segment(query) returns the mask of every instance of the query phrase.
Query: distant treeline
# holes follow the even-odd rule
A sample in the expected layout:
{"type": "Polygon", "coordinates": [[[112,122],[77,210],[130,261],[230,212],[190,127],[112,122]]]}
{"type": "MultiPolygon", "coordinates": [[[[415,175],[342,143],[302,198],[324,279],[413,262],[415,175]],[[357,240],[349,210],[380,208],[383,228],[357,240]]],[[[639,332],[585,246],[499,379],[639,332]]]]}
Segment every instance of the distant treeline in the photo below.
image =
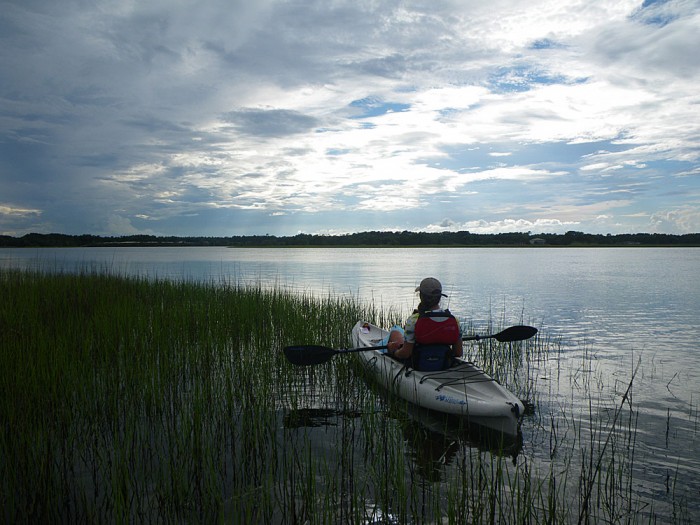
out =
{"type": "Polygon", "coordinates": [[[32,233],[20,237],[0,236],[0,247],[54,247],[145,246],[225,246],[248,247],[288,247],[317,246],[340,247],[375,246],[442,246],[446,247],[473,246],[700,246],[700,233],[679,235],[638,233],[632,234],[588,234],[576,231],[569,231],[564,234],[501,233],[497,234],[477,234],[466,231],[433,233],[405,231],[401,232],[372,231],[342,235],[320,235],[300,234],[293,236],[278,236],[264,235],[220,237],[171,237],[144,235],[136,235],[113,237],[90,235],[42,234],[32,233]]]}

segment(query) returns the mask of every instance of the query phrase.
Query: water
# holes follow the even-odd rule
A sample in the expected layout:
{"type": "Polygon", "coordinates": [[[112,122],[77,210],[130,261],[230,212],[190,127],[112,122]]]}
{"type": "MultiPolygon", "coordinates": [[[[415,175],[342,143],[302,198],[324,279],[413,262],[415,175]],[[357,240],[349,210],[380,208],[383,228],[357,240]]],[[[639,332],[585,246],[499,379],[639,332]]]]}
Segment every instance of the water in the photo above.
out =
{"type": "MultiPolygon", "coordinates": [[[[537,377],[536,416],[525,420],[523,427],[523,452],[536,465],[545,467],[551,459],[552,427],[565,418],[579,418],[585,427],[591,395],[600,403],[604,425],[618,409],[638,363],[639,367],[630,398],[637,413],[636,438],[635,491],[662,508],[668,501],[685,500],[691,515],[700,511],[700,435],[700,364],[698,314],[700,310],[700,285],[696,279],[700,268],[700,248],[517,249],[241,249],[180,247],[170,248],[0,249],[0,268],[16,267],[53,271],[105,270],[124,275],[277,286],[308,294],[352,296],[407,315],[417,302],[413,290],[424,276],[436,276],[442,281],[449,308],[476,333],[484,334],[497,327],[523,323],[538,327],[542,336],[558,342],[561,352],[546,363],[531,365],[537,377]]],[[[332,412],[320,417],[321,424],[333,420],[332,412]]],[[[603,442],[605,433],[603,428],[598,439],[603,442]]]]}
{"type": "Polygon", "coordinates": [[[179,247],[170,248],[0,249],[0,267],[20,267],[52,271],[105,270],[115,273],[159,278],[259,284],[284,287],[308,293],[350,295],[407,313],[415,306],[416,296],[413,290],[424,276],[433,275],[440,278],[449,297],[445,302],[456,315],[471,322],[478,328],[485,326],[489,319],[505,317],[505,322],[528,321],[568,340],[587,340],[597,351],[618,355],[631,349],[656,352],[663,361],[681,359],[697,365],[696,342],[700,333],[696,317],[700,308],[700,284],[696,281],[700,266],[700,248],[511,249],[244,249],[179,247]]]}

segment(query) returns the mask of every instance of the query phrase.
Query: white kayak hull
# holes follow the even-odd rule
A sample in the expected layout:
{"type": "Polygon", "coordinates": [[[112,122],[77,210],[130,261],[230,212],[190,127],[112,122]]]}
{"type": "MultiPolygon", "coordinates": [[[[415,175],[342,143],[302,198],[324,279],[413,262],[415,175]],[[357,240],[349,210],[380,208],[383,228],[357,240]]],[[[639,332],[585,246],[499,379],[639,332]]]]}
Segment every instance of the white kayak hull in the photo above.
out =
{"type": "MultiPolygon", "coordinates": [[[[514,437],[519,431],[520,421],[524,411],[524,405],[519,399],[489,376],[475,364],[457,358],[455,365],[449,369],[435,372],[426,372],[418,371],[388,356],[384,350],[367,350],[356,354],[374,379],[383,386],[403,399],[420,407],[465,418],[469,424],[477,424],[514,437]]],[[[352,332],[353,346],[358,347],[380,346],[388,331],[361,321],[354,326],[352,332]]]]}

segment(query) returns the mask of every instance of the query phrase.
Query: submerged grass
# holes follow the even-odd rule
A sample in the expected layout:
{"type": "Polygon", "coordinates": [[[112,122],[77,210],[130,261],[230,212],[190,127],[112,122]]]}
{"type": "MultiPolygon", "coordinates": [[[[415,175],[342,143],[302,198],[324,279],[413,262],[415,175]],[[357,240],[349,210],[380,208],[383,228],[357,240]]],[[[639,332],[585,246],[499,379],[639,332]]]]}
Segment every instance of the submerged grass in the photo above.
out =
{"type": "MultiPolygon", "coordinates": [[[[513,451],[513,444],[475,442],[471,430],[443,420],[422,420],[406,405],[358,382],[358,370],[351,359],[338,358],[315,368],[293,368],[282,357],[281,348],[289,343],[347,347],[350,328],[358,318],[387,326],[401,313],[376,311],[351,299],[309,297],[279,290],[220,283],[201,284],[128,278],[101,273],[49,274],[2,270],[0,274],[0,515],[2,522],[116,522],[151,521],[261,523],[583,523],[688,522],[683,501],[674,499],[673,516],[660,516],[634,489],[636,418],[627,393],[620,402],[596,398],[595,374],[580,373],[590,408],[585,417],[544,410],[527,420],[526,446],[549,448],[547,462],[513,451]]],[[[539,404],[539,368],[558,345],[540,337],[518,345],[497,345],[487,340],[469,347],[470,356],[532,406],[539,404]]]]}

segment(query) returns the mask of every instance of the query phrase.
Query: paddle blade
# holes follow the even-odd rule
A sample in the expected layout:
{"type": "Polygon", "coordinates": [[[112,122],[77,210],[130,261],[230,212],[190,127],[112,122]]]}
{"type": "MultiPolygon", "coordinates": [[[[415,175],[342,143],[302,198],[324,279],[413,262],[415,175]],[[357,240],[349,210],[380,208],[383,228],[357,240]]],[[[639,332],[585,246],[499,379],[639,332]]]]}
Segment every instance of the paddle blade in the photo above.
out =
{"type": "Polygon", "coordinates": [[[288,346],[283,349],[285,355],[289,362],[298,366],[308,366],[320,364],[325,362],[332,358],[338,352],[334,349],[322,346],[312,345],[305,345],[301,346],[288,346]]]}
{"type": "Polygon", "coordinates": [[[493,336],[498,342],[511,342],[525,340],[534,336],[539,331],[535,328],[530,326],[519,325],[517,326],[512,326],[493,336]]]}

